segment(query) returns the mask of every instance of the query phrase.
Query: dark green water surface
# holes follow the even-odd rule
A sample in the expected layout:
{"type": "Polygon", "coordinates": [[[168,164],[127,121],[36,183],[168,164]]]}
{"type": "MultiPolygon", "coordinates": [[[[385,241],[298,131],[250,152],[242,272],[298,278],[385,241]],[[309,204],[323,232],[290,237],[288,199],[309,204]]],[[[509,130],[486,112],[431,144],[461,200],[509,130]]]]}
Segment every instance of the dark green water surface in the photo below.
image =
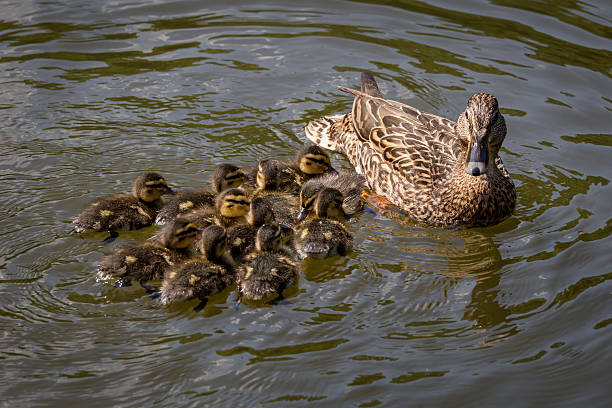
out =
{"type": "MultiPolygon", "coordinates": [[[[0,393],[0,406],[74,406],[105,407],[179,406],[362,407],[429,406],[608,407],[612,400],[612,210],[612,3],[604,0],[570,1],[265,1],[12,1],[1,1],[0,28],[0,393]],[[122,234],[114,244],[101,245],[102,233],[80,238],[69,234],[72,218],[93,198],[129,190],[132,179],[141,171],[157,170],[176,188],[208,186],[211,169],[224,161],[247,166],[266,156],[287,160],[306,139],[302,128],[309,120],[350,109],[352,100],[331,85],[357,86],[361,70],[374,71],[385,96],[455,120],[472,92],[486,91],[496,95],[510,129],[501,154],[518,187],[518,202],[514,216],[495,227],[460,231],[429,229],[364,212],[349,222],[356,244],[350,256],[305,262],[298,286],[289,294],[290,305],[232,307],[236,295],[231,289],[213,298],[202,313],[193,312],[196,301],[163,308],[138,287],[118,288],[95,279],[95,268],[104,255],[123,245],[150,237],[156,227],[122,234]]],[[[337,168],[351,168],[344,156],[332,155],[337,168]]]]}

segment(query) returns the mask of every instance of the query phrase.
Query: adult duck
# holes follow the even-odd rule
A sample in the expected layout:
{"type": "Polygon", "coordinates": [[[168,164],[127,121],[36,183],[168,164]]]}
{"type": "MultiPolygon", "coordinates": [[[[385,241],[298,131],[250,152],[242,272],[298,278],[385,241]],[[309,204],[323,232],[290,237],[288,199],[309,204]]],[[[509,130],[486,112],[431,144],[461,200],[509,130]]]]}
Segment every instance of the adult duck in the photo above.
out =
{"type": "Polygon", "coordinates": [[[361,91],[341,87],[337,88],[354,96],[353,108],[349,114],[329,116],[310,122],[305,128],[307,137],[320,146],[345,154],[358,172],[365,176],[371,189],[403,210],[412,218],[420,222],[447,228],[460,226],[471,227],[493,225],[509,217],[515,208],[516,189],[498,154],[506,134],[505,119],[499,111],[497,99],[492,94],[476,93],[469,98],[466,108],[455,122],[395,101],[384,99],[372,75],[365,71],[361,78],[361,91]]]}

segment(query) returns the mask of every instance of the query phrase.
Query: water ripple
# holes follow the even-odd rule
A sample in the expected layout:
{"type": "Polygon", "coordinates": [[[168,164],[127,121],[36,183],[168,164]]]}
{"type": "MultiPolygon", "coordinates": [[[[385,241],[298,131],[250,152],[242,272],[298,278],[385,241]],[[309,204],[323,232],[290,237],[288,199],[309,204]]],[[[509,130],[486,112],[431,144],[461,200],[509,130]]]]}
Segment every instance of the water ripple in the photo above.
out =
{"type": "MultiPolygon", "coordinates": [[[[385,1],[313,2],[298,7],[281,2],[221,4],[184,0],[165,2],[15,2],[4,5],[0,31],[0,81],[2,85],[0,175],[4,189],[0,199],[0,312],[3,371],[0,389],[6,400],[19,405],[64,405],[82,400],[93,406],[183,405],[402,406],[408,396],[413,405],[494,405],[511,398],[519,404],[567,406],[607,400],[609,376],[605,358],[610,331],[610,258],[605,250],[611,244],[609,140],[611,53],[607,7],[601,2],[527,4],[499,0],[447,5],[439,1],[385,1]],[[496,94],[509,129],[501,154],[517,185],[519,198],[514,216],[494,227],[461,231],[429,229],[393,215],[362,213],[347,223],[356,240],[350,256],[304,261],[302,277],[284,305],[246,304],[234,310],[235,287],[213,297],[202,313],[193,312],[196,300],[163,308],[139,287],[117,288],[94,277],[101,257],[126,244],[141,241],[155,233],[156,227],[121,234],[113,245],[101,245],[104,234],[70,235],[71,219],[97,197],[128,191],[135,176],[145,170],[160,171],[174,188],[207,186],[216,163],[228,162],[249,167],[265,156],[289,161],[304,140],[303,125],[319,116],[349,111],[353,102],[332,85],[357,86],[362,70],[374,70],[384,95],[454,120],[471,94],[482,90],[496,94]]],[[[332,154],[335,167],[351,169],[346,157],[332,154]]]]}

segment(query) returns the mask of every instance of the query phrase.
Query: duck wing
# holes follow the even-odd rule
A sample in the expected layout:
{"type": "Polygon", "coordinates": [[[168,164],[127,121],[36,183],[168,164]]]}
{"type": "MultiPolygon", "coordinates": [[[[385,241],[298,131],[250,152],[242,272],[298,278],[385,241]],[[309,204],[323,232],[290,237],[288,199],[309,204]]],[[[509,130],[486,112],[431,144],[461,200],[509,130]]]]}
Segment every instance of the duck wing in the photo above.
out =
{"type": "Polygon", "coordinates": [[[384,161],[413,186],[419,185],[419,188],[432,188],[436,181],[443,177],[457,161],[461,151],[461,146],[455,134],[455,123],[447,119],[431,114],[422,112],[415,108],[398,102],[381,98],[348,88],[337,86],[340,90],[355,95],[355,98],[351,115],[354,128],[360,142],[368,145],[375,156],[375,161],[384,161]]]}

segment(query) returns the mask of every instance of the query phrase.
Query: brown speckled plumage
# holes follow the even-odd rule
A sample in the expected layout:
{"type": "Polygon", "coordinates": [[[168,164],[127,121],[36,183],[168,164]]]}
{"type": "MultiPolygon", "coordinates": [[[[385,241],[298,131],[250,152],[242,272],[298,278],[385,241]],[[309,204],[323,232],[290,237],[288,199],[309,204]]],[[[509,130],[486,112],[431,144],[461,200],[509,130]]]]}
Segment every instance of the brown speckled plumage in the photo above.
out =
{"type": "Polygon", "coordinates": [[[358,172],[365,176],[371,189],[405,211],[415,220],[442,227],[493,225],[510,216],[515,206],[516,192],[514,185],[498,154],[506,133],[505,120],[499,111],[496,97],[483,93],[472,95],[456,123],[444,118],[420,111],[410,106],[383,98],[371,74],[362,74],[362,92],[342,87],[338,88],[355,96],[352,113],[327,117],[309,123],[306,128],[307,137],[321,146],[346,154],[358,172]],[[473,159],[475,149],[484,145],[478,159],[473,159]]]}

